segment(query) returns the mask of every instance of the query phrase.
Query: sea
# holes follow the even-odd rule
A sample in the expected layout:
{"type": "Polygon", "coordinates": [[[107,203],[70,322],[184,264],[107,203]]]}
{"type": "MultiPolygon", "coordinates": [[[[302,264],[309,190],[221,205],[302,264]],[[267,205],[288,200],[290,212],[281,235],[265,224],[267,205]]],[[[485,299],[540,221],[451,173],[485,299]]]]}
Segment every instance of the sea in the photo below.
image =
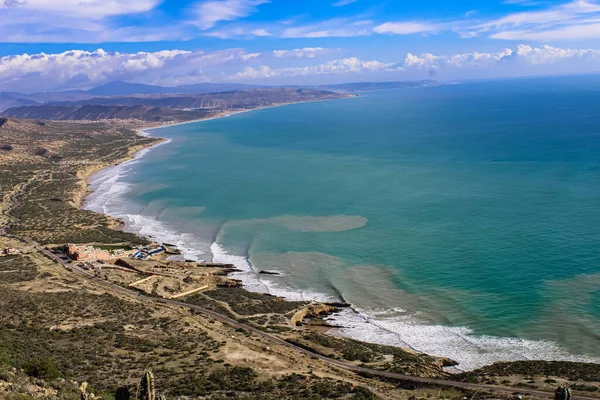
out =
{"type": "Polygon", "coordinates": [[[234,263],[241,271],[233,276],[243,280],[248,289],[298,300],[345,301],[353,306],[328,319],[339,328],[331,333],[371,342],[399,346],[459,361],[459,370],[470,370],[499,361],[526,360],[562,360],[600,362],[600,75],[474,82],[361,93],[359,97],[261,109],[216,119],[145,131],[152,136],[168,138],[167,142],[139,154],[134,160],[102,171],[89,181],[92,193],[85,208],[123,219],[127,230],[180,247],[186,259],[234,263]],[[263,275],[259,271],[276,272],[280,275],[263,275]]]}

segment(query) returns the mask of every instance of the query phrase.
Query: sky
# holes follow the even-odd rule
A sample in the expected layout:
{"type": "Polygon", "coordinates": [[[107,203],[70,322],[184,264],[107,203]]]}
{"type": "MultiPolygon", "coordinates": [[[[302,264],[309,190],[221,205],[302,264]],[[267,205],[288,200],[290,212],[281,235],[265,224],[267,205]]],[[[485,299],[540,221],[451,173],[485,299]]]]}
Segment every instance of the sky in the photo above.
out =
{"type": "Polygon", "coordinates": [[[191,0],[0,0],[0,91],[18,91],[27,92],[90,88],[115,80],[170,86],[208,82],[219,82],[276,85],[431,79],[444,81],[592,73],[600,72],[600,0],[191,0]]]}

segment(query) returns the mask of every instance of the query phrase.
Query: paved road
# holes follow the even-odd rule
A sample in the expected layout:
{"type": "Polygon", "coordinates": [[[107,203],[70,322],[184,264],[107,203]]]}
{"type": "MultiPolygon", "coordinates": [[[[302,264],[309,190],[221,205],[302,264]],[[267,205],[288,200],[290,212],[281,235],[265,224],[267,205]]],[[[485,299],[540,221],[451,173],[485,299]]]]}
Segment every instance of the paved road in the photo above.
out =
{"type": "MultiPolygon", "coordinates": [[[[489,390],[509,394],[518,393],[522,395],[528,395],[546,398],[554,398],[554,393],[524,388],[514,388],[483,384],[479,384],[445,380],[436,378],[424,378],[377,370],[361,367],[324,356],[305,349],[288,342],[278,337],[239,322],[233,319],[213,311],[194,305],[174,300],[145,296],[96,277],[81,269],[60,259],[59,257],[32,240],[27,238],[21,238],[32,245],[52,259],[88,280],[93,281],[114,291],[146,301],[180,307],[195,311],[215,319],[232,327],[244,329],[264,338],[274,343],[291,348],[299,352],[318,359],[330,364],[350,371],[370,374],[376,376],[423,384],[481,391],[489,390]]],[[[598,400],[598,398],[576,396],[572,396],[571,400],[598,400]]]]}

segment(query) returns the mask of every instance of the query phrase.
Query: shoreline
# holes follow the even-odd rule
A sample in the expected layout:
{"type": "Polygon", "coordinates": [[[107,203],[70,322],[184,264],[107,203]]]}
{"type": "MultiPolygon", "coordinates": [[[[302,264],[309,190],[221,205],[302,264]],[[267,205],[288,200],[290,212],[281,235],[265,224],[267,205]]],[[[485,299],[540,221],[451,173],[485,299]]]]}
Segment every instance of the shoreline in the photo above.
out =
{"type": "Polygon", "coordinates": [[[219,112],[214,115],[204,118],[174,123],[165,123],[157,125],[149,125],[149,126],[136,129],[136,132],[142,136],[146,137],[150,136],[151,137],[147,130],[154,130],[176,126],[189,124],[214,120],[240,114],[254,111],[300,104],[342,100],[347,99],[359,98],[359,95],[347,95],[347,96],[334,99],[322,99],[282,103],[276,103],[271,105],[233,111],[225,111],[219,112]]]}
{"type": "MultiPolygon", "coordinates": [[[[76,208],[82,209],[88,198],[88,197],[95,192],[89,188],[89,181],[95,176],[113,167],[117,167],[140,158],[148,151],[158,146],[169,143],[171,139],[165,138],[155,138],[157,142],[148,144],[135,146],[128,149],[128,155],[110,164],[101,164],[88,168],[86,168],[77,172],[77,177],[83,182],[81,190],[76,194],[73,201],[76,208]]],[[[115,222],[117,226],[111,226],[112,229],[120,229],[121,223],[115,222]]],[[[116,221],[118,220],[107,214],[103,214],[116,221]]],[[[141,135],[139,130],[135,130],[136,134],[141,135]]]]}
{"type": "MultiPolygon", "coordinates": [[[[344,315],[336,314],[335,323],[341,326],[333,326],[327,330],[329,334],[338,335],[366,342],[388,344],[439,357],[453,357],[449,355],[426,352],[412,346],[409,339],[405,340],[394,327],[381,323],[377,316],[359,308],[351,307],[350,309],[341,311],[344,315]],[[371,340],[366,340],[362,337],[353,336],[343,332],[348,322],[355,324],[359,322],[365,325],[359,328],[361,334],[367,329],[376,330],[383,337],[383,341],[371,340]],[[393,343],[387,342],[387,340],[393,341],[393,343]]],[[[274,286],[262,281],[248,260],[242,257],[232,255],[216,243],[213,243],[210,248],[210,253],[213,261],[217,262],[235,263],[237,268],[241,263],[247,266],[241,268],[244,272],[231,274],[234,279],[242,279],[244,283],[242,289],[252,292],[261,292],[283,297],[289,300],[294,300],[298,299],[325,302],[334,300],[332,299],[317,298],[325,294],[313,292],[292,292],[293,289],[274,286]],[[294,298],[289,296],[301,296],[294,298]]],[[[497,340],[505,340],[507,348],[502,350],[511,354],[509,361],[513,361],[530,358],[526,356],[520,356],[518,352],[521,347],[524,351],[529,346],[535,354],[535,349],[541,353],[545,350],[552,350],[556,357],[545,358],[551,360],[564,360],[590,362],[594,362],[594,358],[585,356],[555,351],[562,350],[556,343],[556,349],[547,347],[554,346],[554,342],[534,341],[517,338],[488,337],[481,337],[481,342],[484,346],[486,341],[497,340]],[[586,357],[589,361],[582,361],[586,357]]],[[[476,337],[464,327],[446,327],[420,324],[412,322],[404,323],[408,326],[412,326],[411,332],[405,333],[411,338],[426,329],[440,328],[439,337],[444,333],[455,334],[452,330],[457,330],[459,339],[469,342],[476,337]]],[[[141,128],[139,132],[145,136],[151,136],[149,130],[170,127],[178,125],[200,122],[216,119],[245,112],[300,103],[288,103],[281,105],[276,105],[240,111],[233,113],[225,113],[207,118],[175,124],[161,125],[157,127],[151,127],[141,128]]],[[[163,234],[177,235],[177,232],[172,232],[165,229],[160,229],[160,221],[152,221],[159,226],[159,230],[153,230],[157,225],[145,227],[145,232],[131,231],[136,235],[156,241],[156,236],[163,234]]],[[[487,348],[478,343],[472,343],[475,347],[480,346],[484,352],[497,350],[494,343],[489,343],[487,348]]],[[[178,241],[177,246],[182,252],[188,252],[196,250],[193,244],[187,244],[188,248],[181,247],[178,241]]],[[[128,159],[127,162],[137,160],[146,153],[138,154],[143,148],[134,153],[133,157],[128,159]]],[[[499,360],[491,357],[487,362],[484,360],[476,366],[488,365],[499,360]]],[[[462,360],[456,360],[462,363],[454,371],[470,370],[474,369],[463,365],[462,360]]],[[[170,142],[170,139],[164,139],[160,142],[149,146],[148,151],[161,144],[170,142]]],[[[373,337],[371,332],[371,339],[382,339],[378,336],[373,337]]],[[[120,163],[114,167],[121,166],[125,163],[120,163]]],[[[187,235],[183,231],[178,235],[187,235]]],[[[162,240],[166,242],[174,243],[170,240],[162,240]]],[[[123,230],[128,227],[124,223],[123,230]]],[[[538,359],[544,359],[542,354],[538,359]]],[[[94,175],[87,178],[93,179],[94,175]]],[[[98,171],[96,176],[102,172],[98,171]]]]}

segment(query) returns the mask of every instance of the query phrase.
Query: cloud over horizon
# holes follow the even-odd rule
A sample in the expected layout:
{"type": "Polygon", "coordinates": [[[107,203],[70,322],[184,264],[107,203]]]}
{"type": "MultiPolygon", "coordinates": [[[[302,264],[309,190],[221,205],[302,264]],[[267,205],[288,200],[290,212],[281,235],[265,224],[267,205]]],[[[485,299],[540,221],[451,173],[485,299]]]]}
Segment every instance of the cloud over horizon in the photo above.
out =
{"type": "Polygon", "coordinates": [[[330,58],[340,49],[316,48],[285,49],[261,52],[250,52],[243,49],[231,49],[208,52],[204,51],[170,50],[130,53],[74,50],[55,54],[25,54],[0,57],[0,85],[5,91],[37,91],[87,88],[117,80],[169,86],[206,82],[246,82],[278,85],[295,83],[298,79],[314,83],[325,83],[332,79],[346,81],[369,79],[380,80],[404,80],[428,78],[432,74],[443,80],[524,76],[552,73],[585,73],[600,72],[600,50],[563,48],[544,46],[534,47],[522,44],[512,48],[506,48],[496,52],[473,52],[448,55],[436,55],[429,53],[398,55],[397,61],[366,60],[356,57],[330,58]]]}

